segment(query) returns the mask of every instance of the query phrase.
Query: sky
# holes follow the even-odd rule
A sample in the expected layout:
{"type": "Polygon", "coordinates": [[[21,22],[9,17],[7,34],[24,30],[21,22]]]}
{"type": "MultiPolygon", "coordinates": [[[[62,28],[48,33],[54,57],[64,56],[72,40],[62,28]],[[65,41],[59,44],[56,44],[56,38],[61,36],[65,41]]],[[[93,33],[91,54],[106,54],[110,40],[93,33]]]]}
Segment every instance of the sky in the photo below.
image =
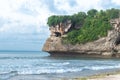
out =
{"type": "Polygon", "coordinates": [[[120,8],[120,0],[0,0],[0,50],[39,50],[43,45],[45,41],[48,37],[50,35],[49,28],[47,24],[47,20],[49,16],[54,15],[71,15],[78,12],[82,11],[86,12],[89,10],[94,8],[95,9],[99,10],[104,9],[102,10],[113,8],[120,8]]]}
{"type": "Polygon", "coordinates": [[[88,10],[93,8],[98,10],[105,9],[116,8],[120,8],[120,0],[0,0],[0,34],[14,34],[21,33],[19,34],[30,33],[44,33],[44,31],[47,35],[49,33],[48,28],[46,22],[47,24],[47,18],[52,15],[63,15],[72,14],[76,13],[80,11],[88,11],[88,10]]]}

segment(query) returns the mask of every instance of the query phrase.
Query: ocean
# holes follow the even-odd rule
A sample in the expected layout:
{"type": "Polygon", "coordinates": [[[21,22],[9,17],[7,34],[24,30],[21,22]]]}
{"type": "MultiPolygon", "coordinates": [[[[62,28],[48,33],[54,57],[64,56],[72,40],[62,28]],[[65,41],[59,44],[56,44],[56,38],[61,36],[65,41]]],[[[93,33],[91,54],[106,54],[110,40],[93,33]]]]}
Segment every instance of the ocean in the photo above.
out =
{"type": "MultiPolygon", "coordinates": [[[[44,52],[35,51],[31,52],[27,51],[15,51],[7,52],[3,51],[5,52],[0,52],[0,80],[8,79],[13,80],[9,78],[12,78],[17,77],[19,75],[40,75],[45,77],[54,78],[62,78],[67,77],[69,78],[83,76],[88,76],[104,70],[107,70],[120,68],[120,60],[112,59],[100,59],[86,58],[64,57],[49,57],[49,54],[44,52]]],[[[22,80],[20,79],[16,78],[18,79],[16,80],[22,80]]],[[[23,79],[26,80],[30,80],[28,79],[23,79]]],[[[40,79],[40,76],[39,77],[40,79]]]]}
{"type": "Polygon", "coordinates": [[[50,58],[49,53],[45,52],[42,51],[42,47],[47,37],[46,38],[42,38],[38,35],[37,34],[31,35],[26,34],[27,37],[19,35],[19,37],[15,36],[9,39],[8,37],[3,36],[0,40],[0,80],[60,80],[57,78],[72,78],[85,76],[89,76],[97,73],[109,71],[113,69],[119,69],[120,67],[120,59],[107,59],[89,58],[70,57],[51,57],[50,58]]]}

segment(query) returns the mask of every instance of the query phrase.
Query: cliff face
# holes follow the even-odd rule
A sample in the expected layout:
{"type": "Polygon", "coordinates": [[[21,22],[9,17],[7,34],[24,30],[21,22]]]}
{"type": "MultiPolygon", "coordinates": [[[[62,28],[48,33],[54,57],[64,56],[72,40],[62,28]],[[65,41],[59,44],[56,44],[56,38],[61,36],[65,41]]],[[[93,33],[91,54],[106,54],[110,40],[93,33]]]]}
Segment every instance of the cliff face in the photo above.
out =
{"type": "Polygon", "coordinates": [[[52,26],[49,28],[51,32],[51,36],[58,37],[62,35],[63,35],[68,32],[71,27],[72,24],[70,20],[69,20],[64,23],[60,23],[55,26],[52,26]]]}
{"type": "MultiPolygon", "coordinates": [[[[43,51],[49,52],[51,55],[52,56],[79,56],[77,55],[82,56],[88,56],[86,55],[93,57],[120,57],[120,44],[119,46],[120,40],[120,19],[113,19],[115,20],[110,20],[111,25],[113,26],[113,30],[109,31],[107,37],[104,37],[92,42],[90,42],[83,44],[78,44],[74,45],[68,44],[63,44],[62,41],[62,37],[65,36],[65,27],[63,30],[64,33],[60,32],[60,28],[62,28],[62,26],[56,27],[58,26],[54,27],[54,29],[51,28],[50,31],[51,29],[51,36],[47,39],[45,45],[44,43],[43,51]],[[60,36],[56,36],[57,34],[55,33],[60,33],[60,36]],[[55,28],[58,28],[58,30],[56,29],[55,31],[55,28]]],[[[67,32],[69,28],[70,30],[71,24],[70,22],[68,25],[68,22],[66,26],[67,32]]]]}

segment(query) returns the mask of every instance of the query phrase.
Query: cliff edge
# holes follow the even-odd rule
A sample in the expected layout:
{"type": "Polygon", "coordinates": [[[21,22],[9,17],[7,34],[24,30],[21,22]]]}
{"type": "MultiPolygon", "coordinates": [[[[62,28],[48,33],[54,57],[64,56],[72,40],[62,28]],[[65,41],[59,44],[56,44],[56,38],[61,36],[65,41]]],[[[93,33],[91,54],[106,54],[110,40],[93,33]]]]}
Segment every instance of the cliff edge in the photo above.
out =
{"type": "Polygon", "coordinates": [[[88,55],[90,57],[120,57],[120,44],[119,46],[120,40],[120,19],[113,19],[111,20],[110,21],[110,22],[113,28],[112,30],[108,31],[108,35],[105,37],[103,37],[95,41],[86,43],[84,44],[74,44],[76,45],[68,44],[63,44],[62,39],[62,38],[66,36],[65,32],[69,31],[70,28],[72,23],[69,21],[63,24],[64,23],[60,23],[60,25],[56,25],[55,27],[50,27],[51,34],[49,38],[46,41],[46,42],[43,47],[43,51],[45,51],[51,54],[51,56],[79,56],[77,55],[81,56],[85,56],[88,55]],[[64,29],[63,27],[64,25],[64,29]]]}

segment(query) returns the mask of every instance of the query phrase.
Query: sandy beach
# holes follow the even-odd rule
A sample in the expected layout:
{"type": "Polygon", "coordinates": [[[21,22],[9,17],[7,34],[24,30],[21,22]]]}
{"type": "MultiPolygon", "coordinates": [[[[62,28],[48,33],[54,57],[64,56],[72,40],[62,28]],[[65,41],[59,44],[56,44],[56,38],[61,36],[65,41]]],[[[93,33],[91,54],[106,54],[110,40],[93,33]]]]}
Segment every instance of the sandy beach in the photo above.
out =
{"type": "Polygon", "coordinates": [[[47,79],[52,80],[120,80],[120,74],[115,74],[117,75],[110,75],[102,76],[98,76],[95,78],[96,77],[92,78],[84,78],[76,79],[78,78],[73,79],[63,78],[64,79],[57,78],[53,78],[51,79],[43,77],[39,77],[37,76],[38,77],[34,76],[28,77],[30,78],[23,76],[25,77],[21,76],[18,76],[14,78],[8,79],[11,80],[34,80],[32,79],[37,80],[49,80],[47,79]]]}
{"type": "Polygon", "coordinates": [[[72,80],[120,80],[120,71],[116,71],[116,72],[105,73],[91,76],[82,78],[77,78],[72,80]]]}
{"type": "Polygon", "coordinates": [[[120,80],[120,74],[115,74],[117,75],[107,75],[103,77],[99,78],[91,79],[87,79],[90,80],[120,80]]]}

